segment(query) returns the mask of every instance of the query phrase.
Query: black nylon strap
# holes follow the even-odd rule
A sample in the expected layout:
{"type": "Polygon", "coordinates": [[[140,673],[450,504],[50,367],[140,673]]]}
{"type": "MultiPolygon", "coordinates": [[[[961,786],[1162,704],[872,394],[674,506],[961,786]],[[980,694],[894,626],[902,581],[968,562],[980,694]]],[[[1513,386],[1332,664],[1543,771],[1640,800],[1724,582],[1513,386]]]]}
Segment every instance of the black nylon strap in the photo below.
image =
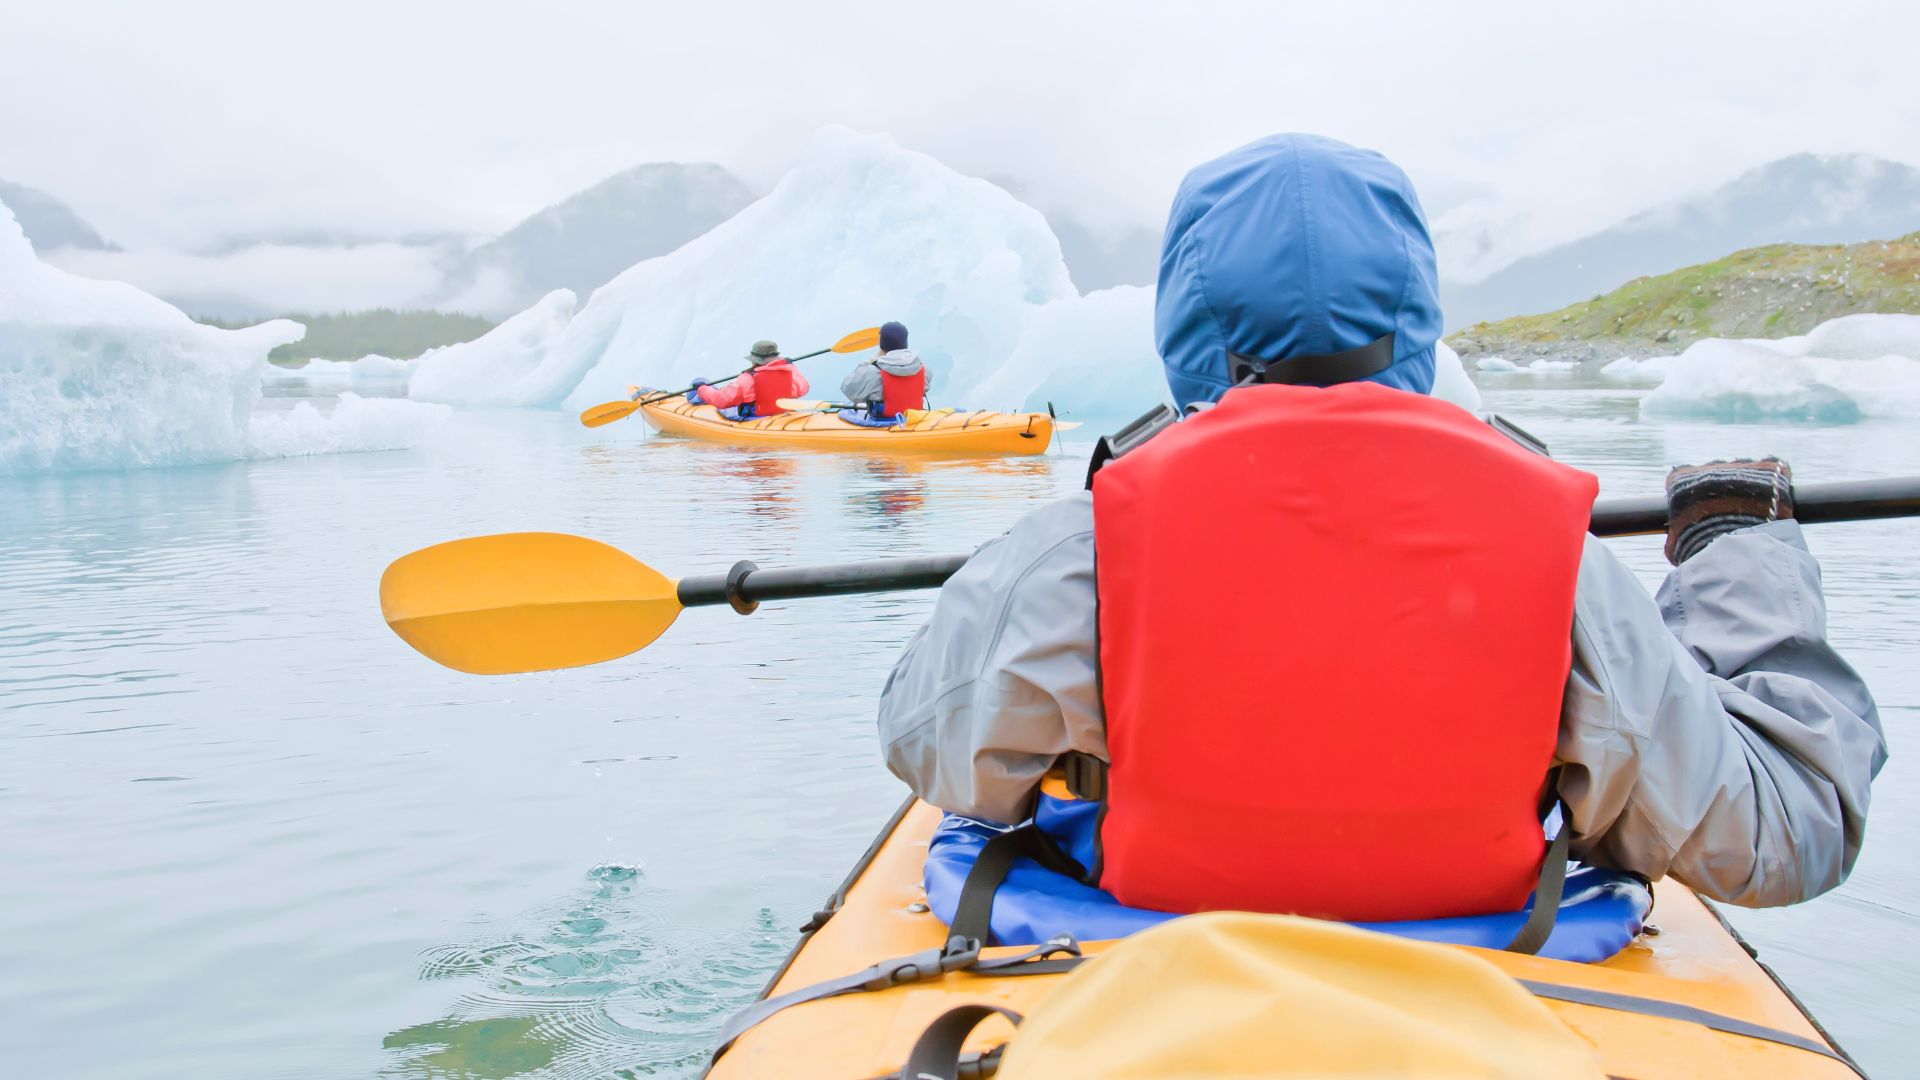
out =
{"type": "Polygon", "coordinates": [[[1564,893],[1568,850],[1573,829],[1563,802],[1560,806],[1561,825],[1544,856],[1530,912],[1506,950],[1528,954],[1537,954],[1550,937],[1564,893]]]}
{"type": "Polygon", "coordinates": [[[1085,881],[1086,870],[1055,847],[1035,825],[1029,823],[993,836],[985,844],[963,883],[951,927],[952,933],[983,942],[990,941],[990,922],[994,897],[1016,861],[1022,857],[1031,858],[1047,869],[1079,881],[1085,881]]]}
{"type": "MultiPolygon", "coordinates": [[[[859,971],[798,989],[776,997],[762,1000],[734,1015],[722,1029],[720,1041],[714,1052],[715,1059],[746,1031],[778,1012],[797,1004],[858,991],[883,989],[973,966],[979,955],[979,940],[952,935],[944,947],[886,960],[859,971]]],[[[1033,955],[1043,955],[1052,948],[1051,943],[1034,951],[1033,955]]]]}
{"type": "Polygon", "coordinates": [[[1267,360],[1229,352],[1231,381],[1236,385],[1251,381],[1256,383],[1324,386],[1362,380],[1387,370],[1394,362],[1395,335],[1391,332],[1364,346],[1338,353],[1267,360]]]}
{"type": "Polygon", "coordinates": [[[1017,1027],[1023,1019],[1020,1014],[1002,1007],[982,1004],[970,1004],[951,1009],[934,1020],[917,1039],[900,1074],[903,1080],[961,1080],[965,1072],[961,1049],[966,1039],[981,1023],[996,1015],[1005,1017],[1017,1027]]]}
{"type": "Polygon", "coordinates": [[[717,1060],[741,1035],[774,1014],[795,1005],[854,992],[883,989],[960,970],[995,976],[1054,974],[1073,969],[1083,959],[1072,936],[1059,936],[1018,955],[980,960],[981,944],[988,939],[993,898],[1015,861],[1023,856],[1038,860],[1052,870],[1078,875],[1078,866],[1051,846],[1037,828],[1029,824],[993,836],[983,847],[962,888],[946,946],[880,962],[868,968],[760,1001],[729,1018],[713,1056],[717,1060]],[[1050,959],[1061,953],[1071,954],[1064,959],[1050,959]]]}
{"type": "Polygon", "coordinates": [[[1821,1055],[1846,1064],[1861,1076],[1866,1076],[1857,1066],[1821,1043],[1802,1036],[1686,1005],[1668,1001],[1545,982],[1521,979],[1520,984],[1537,997],[1698,1024],[1723,1033],[1742,1036],[1792,1047],[1821,1055]]]}

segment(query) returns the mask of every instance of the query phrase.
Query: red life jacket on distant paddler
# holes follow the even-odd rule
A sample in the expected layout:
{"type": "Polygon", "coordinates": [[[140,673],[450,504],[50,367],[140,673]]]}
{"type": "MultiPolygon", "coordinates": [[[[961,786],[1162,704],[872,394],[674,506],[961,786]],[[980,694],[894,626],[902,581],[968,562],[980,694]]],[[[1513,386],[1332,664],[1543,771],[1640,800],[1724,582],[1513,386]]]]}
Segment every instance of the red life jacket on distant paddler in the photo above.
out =
{"type": "Polygon", "coordinates": [[[925,407],[926,369],[922,367],[912,375],[896,375],[881,369],[880,373],[883,398],[882,403],[883,415],[888,417],[897,416],[906,409],[921,409],[925,407]]]}
{"type": "Polygon", "coordinates": [[[1596,479],[1523,449],[1455,405],[1375,384],[1244,387],[1102,468],[1094,478],[1099,648],[1108,751],[1097,883],[1127,905],[1176,912],[1234,908],[1357,921],[1419,919],[1518,910],[1536,884],[1545,845],[1539,813],[1569,671],[1573,598],[1596,479]]]}
{"type": "Polygon", "coordinates": [[[795,377],[796,372],[790,362],[780,359],[754,368],[751,373],[754,390],[754,416],[761,417],[776,415],[788,411],[778,404],[779,400],[798,396],[795,377]]]}

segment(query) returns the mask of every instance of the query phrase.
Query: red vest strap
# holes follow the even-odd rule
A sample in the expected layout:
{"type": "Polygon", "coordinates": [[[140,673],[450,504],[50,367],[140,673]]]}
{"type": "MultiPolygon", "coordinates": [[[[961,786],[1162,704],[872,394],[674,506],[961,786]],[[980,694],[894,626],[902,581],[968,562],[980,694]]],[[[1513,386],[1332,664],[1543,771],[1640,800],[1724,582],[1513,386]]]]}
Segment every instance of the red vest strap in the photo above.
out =
{"type": "Polygon", "coordinates": [[[1592,477],[1527,452],[1454,405],[1366,383],[1323,388],[1248,386],[1103,468],[1093,479],[1102,683],[1110,755],[1100,883],[1128,905],[1174,911],[1245,908],[1365,922],[1514,911],[1533,888],[1544,846],[1537,805],[1553,753],[1567,671],[1575,584],[1596,483],[1592,477]]]}

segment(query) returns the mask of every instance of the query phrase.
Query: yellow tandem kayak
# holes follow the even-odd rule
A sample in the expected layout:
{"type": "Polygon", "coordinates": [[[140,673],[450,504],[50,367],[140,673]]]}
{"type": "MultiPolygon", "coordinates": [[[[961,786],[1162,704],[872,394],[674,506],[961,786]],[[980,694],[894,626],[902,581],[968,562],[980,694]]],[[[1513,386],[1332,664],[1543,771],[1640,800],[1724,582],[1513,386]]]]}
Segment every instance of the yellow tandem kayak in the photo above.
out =
{"type": "MultiPolygon", "coordinates": [[[[1577,1038],[1593,1046],[1607,1075],[1638,1080],[1747,1080],[1847,1078],[1859,1075],[1813,1020],[1709,904],[1674,882],[1656,883],[1653,924],[1623,951],[1604,963],[1582,964],[1528,955],[1455,946],[1524,983],[1577,1038]]],[[[918,1038],[939,1016],[956,1006],[985,1004],[1032,1016],[1070,973],[1004,978],[961,970],[873,990],[801,1002],[767,1016],[746,1031],[716,1060],[708,1075],[716,1080],[827,1078],[835,1080],[897,1076],[918,1038]]],[[[926,907],[921,886],[923,861],[941,813],[927,804],[910,802],[887,826],[766,989],[763,1000],[859,971],[882,961],[941,947],[949,931],[926,907]]],[[[964,1044],[970,1055],[982,1054],[968,1075],[991,1076],[1012,1029],[997,1019],[975,1031],[964,1044]]],[[[983,950],[983,959],[1016,955],[1027,950],[1019,946],[983,950]]],[[[1088,942],[1081,946],[1093,960],[1116,942],[1088,942]]],[[[1138,993],[1179,995],[1179,986],[1142,986],[1138,993]]],[[[1285,1061],[1286,1046],[1273,1046],[1271,1060],[1285,1061]]]]}
{"type": "Polygon", "coordinates": [[[1048,450],[1054,430],[1053,418],[1044,413],[960,412],[933,411],[914,422],[891,428],[873,428],[852,424],[831,413],[791,412],[739,422],[729,421],[710,405],[694,406],[678,395],[641,406],[640,413],[649,425],[662,433],[724,443],[847,451],[938,453],[959,455],[1040,454],[1048,450]]]}

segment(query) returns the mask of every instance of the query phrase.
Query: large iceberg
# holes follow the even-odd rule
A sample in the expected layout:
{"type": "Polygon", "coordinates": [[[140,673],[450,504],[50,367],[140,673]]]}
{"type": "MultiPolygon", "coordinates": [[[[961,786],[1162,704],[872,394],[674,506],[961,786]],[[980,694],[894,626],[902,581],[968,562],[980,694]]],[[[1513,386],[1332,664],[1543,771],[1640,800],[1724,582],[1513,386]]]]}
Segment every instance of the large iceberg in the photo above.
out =
{"type": "Polygon", "coordinates": [[[1694,343],[1677,356],[1655,357],[1630,365],[1609,365],[1609,375],[1660,377],[1661,383],[1643,399],[1642,409],[1650,415],[1709,417],[1724,420],[1801,420],[1819,422],[1845,422],[1866,418],[1920,418],[1920,315],[1861,314],[1828,321],[1804,336],[1774,340],[1744,339],[1707,339],[1694,343]]]}
{"type": "MultiPolygon", "coordinates": [[[[639,263],[593,293],[550,346],[494,356],[489,369],[513,390],[497,403],[578,408],[623,395],[628,384],[668,387],[738,371],[753,340],[773,337],[792,355],[823,348],[853,330],[894,319],[907,323],[943,404],[971,404],[970,393],[1014,353],[1027,322],[1040,306],[1077,297],[1056,241],[1041,214],[987,181],[961,176],[928,156],[903,150],[886,137],[830,128],[818,135],[797,165],[761,200],[675,252],[639,263]]],[[[803,371],[827,395],[853,361],[832,355],[804,362],[803,371]]]]}
{"type": "Polygon", "coordinates": [[[284,319],[234,331],[198,324],[176,308],[125,283],[84,278],[39,262],[11,214],[0,206],[0,475],[71,469],[95,469],[230,461],[249,457],[398,443],[397,425],[410,427],[415,440],[441,413],[411,402],[394,403],[414,411],[404,418],[390,410],[346,406],[295,418],[254,417],[269,350],[302,338],[302,326],[284,319]]]}

